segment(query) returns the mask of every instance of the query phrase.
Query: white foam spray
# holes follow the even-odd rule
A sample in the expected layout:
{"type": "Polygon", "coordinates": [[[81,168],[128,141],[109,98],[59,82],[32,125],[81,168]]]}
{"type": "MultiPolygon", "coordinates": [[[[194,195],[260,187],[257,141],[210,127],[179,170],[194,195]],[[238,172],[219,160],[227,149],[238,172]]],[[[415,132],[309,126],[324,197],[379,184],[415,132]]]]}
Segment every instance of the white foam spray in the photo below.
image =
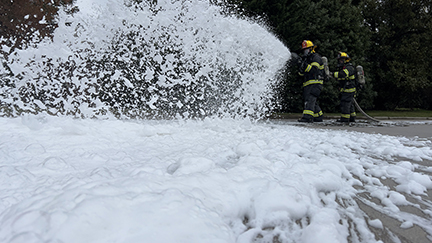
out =
{"type": "Polygon", "coordinates": [[[46,40],[34,47],[14,52],[9,58],[8,66],[14,75],[11,79],[14,85],[2,88],[2,102],[17,111],[46,112],[58,115],[74,115],[82,117],[114,116],[125,118],[135,117],[158,118],[225,116],[233,117],[259,116],[269,111],[268,101],[271,91],[268,87],[276,81],[276,76],[290,56],[289,50],[261,24],[223,13],[223,9],[204,0],[184,0],[180,1],[160,0],[152,4],[144,1],[138,5],[132,1],[112,0],[78,0],[75,4],[80,10],[72,15],[61,12],[58,19],[59,26],[55,31],[53,41],[46,40]]]}

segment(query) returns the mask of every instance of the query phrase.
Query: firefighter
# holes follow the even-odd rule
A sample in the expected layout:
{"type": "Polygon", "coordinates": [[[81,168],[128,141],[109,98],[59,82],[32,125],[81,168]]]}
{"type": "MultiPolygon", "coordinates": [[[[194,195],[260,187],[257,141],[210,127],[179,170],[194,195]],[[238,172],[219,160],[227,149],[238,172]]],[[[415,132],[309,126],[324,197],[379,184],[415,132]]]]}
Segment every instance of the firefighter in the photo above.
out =
{"type": "Polygon", "coordinates": [[[350,58],[348,54],[344,52],[339,52],[337,59],[338,63],[338,71],[333,73],[334,78],[339,81],[340,95],[340,101],[341,117],[336,122],[355,122],[356,114],[353,100],[355,96],[356,92],[356,87],[355,70],[354,66],[350,62],[350,58]]]}
{"type": "Polygon", "coordinates": [[[309,40],[304,40],[302,43],[303,56],[303,60],[299,68],[299,75],[304,77],[303,87],[303,91],[304,107],[302,118],[297,121],[301,122],[323,122],[323,113],[317,102],[323,87],[324,73],[324,67],[322,59],[320,55],[315,52],[316,46],[309,40]]]}

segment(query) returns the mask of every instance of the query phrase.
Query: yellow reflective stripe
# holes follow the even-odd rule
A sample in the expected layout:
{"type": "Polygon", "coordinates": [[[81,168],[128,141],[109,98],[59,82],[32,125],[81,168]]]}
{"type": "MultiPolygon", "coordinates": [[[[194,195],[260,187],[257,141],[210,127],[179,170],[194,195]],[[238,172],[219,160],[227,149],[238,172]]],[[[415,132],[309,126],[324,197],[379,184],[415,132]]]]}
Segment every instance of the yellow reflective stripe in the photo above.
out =
{"type": "Polygon", "coordinates": [[[348,69],[344,69],[343,71],[344,71],[347,77],[349,77],[349,73],[348,69]]]}
{"type": "Polygon", "coordinates": [[[344,118],[350,118],[350,114],[341,114],[341,117],[344,118]]]}
{"type": "Polygon", "coordinates": [[[321,111],[317,113],[314,113],[313,116],[315,117],[319,117],[323,115],[323,112],[321,111]]]}
{"type": "Polygon", "coordinates": [[[321,70],[324,69],[324,65],[320,65],[319,63],[315,62],[311,63],[312,66],[316,66],[316,67],[321,70]]]}
{"type": "Polygon", "coordinates": [[[314,66],[315,66],[319,69],[324,69],[324,65],[321,65],[317,62],[313,62],[309,65],[314,66]]]}
{"type": "Polygon", "coordinates": [[[356,116],[356,112],[354,112],[349,115],[353,116],[356,116]]]}
{"type": "Polygon", "coordinates": [[[345,89],[343,88],[342,87],[341,92],[349,93],[356,92],[356,88],[345,89]]]}
{"type": "MultiPolygon", "coordinates": [[[[343,71],[346,75],[346,76],[345,80],[346,79],[354,80],[355,79],[355,75],[353,75],[349,76],[349,72],[348,69],[344,69],[343,71]]],[[[334,75],[335,78],[339,78],[338,75],[339,77],[339,72],[335,72],[334,75]]],[[[341,80],[343,80],[342,78],[341,80]]]]}
{"type": "Polygon", "coordinates": [[[309,72],[311,70],[313,66],[316,66],[319,70],[323,70],[324,69],[324,65],[321,65],[317,62],[312,62],[310,65],[309,63],[305,70],[305,72],[309,72]]]}
{"type": "Polygon", "coordinates": [[[304,109],[303,114],[314,116],[314,112],[310,110],[305,110],[304,109]]]}
{"type": "Polygon", "coordinates": [[[303,87],[304,87],[311,84],[323,84],[323,80],[311,80],[307,81],[303,83],[303,87]]]}

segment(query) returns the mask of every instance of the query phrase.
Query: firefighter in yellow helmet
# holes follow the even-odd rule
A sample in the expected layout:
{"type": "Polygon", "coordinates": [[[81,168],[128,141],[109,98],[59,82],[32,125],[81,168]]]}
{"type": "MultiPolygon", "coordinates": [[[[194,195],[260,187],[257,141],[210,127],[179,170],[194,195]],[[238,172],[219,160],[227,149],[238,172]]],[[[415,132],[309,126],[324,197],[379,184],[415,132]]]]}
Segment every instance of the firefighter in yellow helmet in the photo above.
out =
{"type": "Polygon", "coordinates": [[[299,75],[304,77],[303,87],[303,91],[304,107],[302,118],[297,121],[301,122],[323,122],[323,113],[317,102],[323,87],[324,73],[324,67],[322,59],[320,55],[315,52],[315,45],[309,40],[304,40],[302,43],[303,57],[303,61],[299,68],[299,75]]]}
{"type": "Polygon", "coordinates": [[[338,61],[338,71],[333,73],[334,78],[339,81],[340,95],[340,100],[341,118],[336,121],[340,122],[355,122],[356,114],[354,105],[353,100],[355,96],[356,92],[355,67],[350,63],[350,58],[348,54],[344,52],[339,52],[337,59],[338,61]]]}

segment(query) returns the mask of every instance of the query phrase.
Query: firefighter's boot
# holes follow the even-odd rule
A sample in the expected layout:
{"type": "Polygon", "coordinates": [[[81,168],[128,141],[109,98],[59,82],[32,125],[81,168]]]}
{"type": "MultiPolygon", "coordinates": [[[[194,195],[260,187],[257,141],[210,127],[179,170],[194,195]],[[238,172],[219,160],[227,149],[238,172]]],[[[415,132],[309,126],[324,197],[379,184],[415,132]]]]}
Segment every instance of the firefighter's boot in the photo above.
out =
{"type": "Polygon", "coordinates": [[[336,121],[336,122],[345,123],[349,123],[350,121],[350,119],[349,118],[345,118],[341,117],[341,118],[336,121]]]}
{"type": "Polygon", "coordinates": [[[298,122],[314,123],[313,122],[313,118],[309,118],[303,117],[299,119],[298,122]]]}

